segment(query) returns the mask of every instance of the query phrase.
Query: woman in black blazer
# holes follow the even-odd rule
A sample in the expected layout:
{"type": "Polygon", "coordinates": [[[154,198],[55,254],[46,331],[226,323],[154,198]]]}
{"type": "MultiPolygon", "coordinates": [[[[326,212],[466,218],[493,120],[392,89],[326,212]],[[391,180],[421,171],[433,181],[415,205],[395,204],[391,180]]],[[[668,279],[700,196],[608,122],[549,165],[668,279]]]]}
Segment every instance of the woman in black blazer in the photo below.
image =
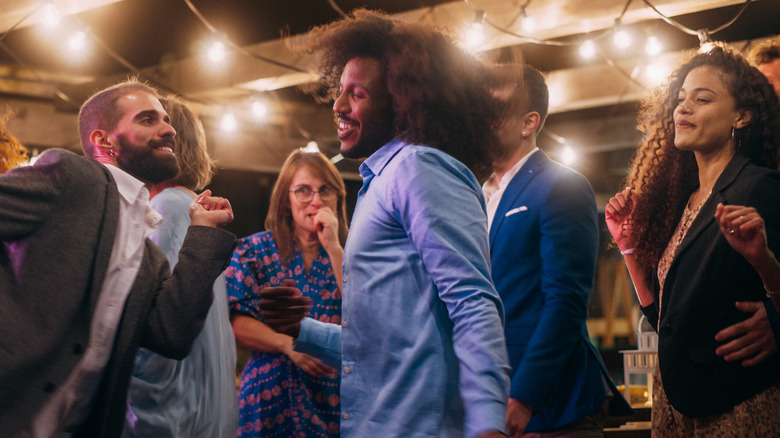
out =
{"type": "Polygon", "coordinates": [[[639,121],[645,137],[633,160],[626,190],[612,198],[606,208],[606,222],[625,259],[644,312],[659,334],[658,363],[654,380],[652,418],[655,436],[780,436],[780,357],[767,314],[776,319],[778,314],[768,297],[780,290],[780,265],[774,255],[780,247],[780,174],[777,170],[780,141],[780,103],[767,79],[741,56],[719,45],[695,54],[672,74],[667,85],[644,103],[639,121]],[[760,323],[753,331],[733,339],[721,339],[747,318],[760,323]],[[724,349],[732,350],[734,342],[750,344],[739,356],[749,356],[743,361],[721,356],[724,349]]]}

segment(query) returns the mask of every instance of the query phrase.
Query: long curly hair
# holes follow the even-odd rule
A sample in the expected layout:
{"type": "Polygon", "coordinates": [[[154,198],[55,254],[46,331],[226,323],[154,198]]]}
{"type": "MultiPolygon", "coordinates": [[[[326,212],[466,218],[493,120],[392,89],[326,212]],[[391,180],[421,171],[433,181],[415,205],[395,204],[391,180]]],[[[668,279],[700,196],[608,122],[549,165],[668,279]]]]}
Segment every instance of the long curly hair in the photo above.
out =
{"type": "Polygon", "coordinates": [[[491,96],[492,73],[487,66],[458,48],[446,35],[430,26],[419,23],[394,20],[384,13],[359,8],[342,20],[312,29],[304,39],[289,41],[293,51],[317,54],[317,70],[321,79],[315,86],[323,100],[332,101],[337,96],[341,74],[347,62],[354,57],[368,57],[378,59],[384,67],[386,84],[391,97],[394,120],[393,134],[404,141],[433,147],[442,150],[465,164],[481,180],[490,174],[493,157],[497,155],[494,128],[500,116],[491,96]]]}
{"type": "Polygon", "coordinates": [[[7,109],[0,116],[0,175],[11,169],[26,163],[28,159],[27,150],[7,128],[6,124],[10,117],[11,111],[7,109]]]}
{"type": "Polygon", "coordinates": [[[748,125],[735,131],[735,152],[746,156],[758,165],[774,169],[778,168],[778,155],[780,151],[780,106],[777,95],[767,79],[740,54],[721,45],[715,45],[710,50],[697,52],[671,74],[664,86],[643,102],[640,110],[638,128],[644,135],[643,142],[635,153],[626,183],[639,195],[632,215],[631,230],[635,243],[635,257],[647,270],[646,275],[651,278],[667,244],[673,233],[682,207],[698,186],[698,168],[693,152],[680,150],[675,147],[675,132],[673,113],[678,104],[678,94],[687,75],[696,67],[711,66],[721,70],[721,79],[735,101],[735,109],[749,111],[752,117],[748,125]]]}

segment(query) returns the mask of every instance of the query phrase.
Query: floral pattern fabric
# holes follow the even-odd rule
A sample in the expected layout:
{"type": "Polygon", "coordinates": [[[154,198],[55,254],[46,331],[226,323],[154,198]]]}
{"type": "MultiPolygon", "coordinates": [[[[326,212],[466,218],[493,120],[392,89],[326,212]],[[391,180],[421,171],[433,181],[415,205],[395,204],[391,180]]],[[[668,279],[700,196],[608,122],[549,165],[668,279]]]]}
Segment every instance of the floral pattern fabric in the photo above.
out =
{"type": "MultiPolygon", "coordinates": [[[[238,393],[239,413],[238,437],[338,437],[340,417],[339,376],[313,377],[297,367],[287,355],[253,351],[242,372],[238,393]]],[[[240,240],[225,273],[230,311],[243,313],[260,320],[259,293],[264,287],[281,286],[285,279],[293,279],[304,296],[312,297],[313,305],[310,316],[320,321],[340,324],[341,293],[327,254],[322,247],[306,274],[300,248],[295,243],[293,257],[286,268],[282,266],[272,232],[261,232],[240,240]]]]}

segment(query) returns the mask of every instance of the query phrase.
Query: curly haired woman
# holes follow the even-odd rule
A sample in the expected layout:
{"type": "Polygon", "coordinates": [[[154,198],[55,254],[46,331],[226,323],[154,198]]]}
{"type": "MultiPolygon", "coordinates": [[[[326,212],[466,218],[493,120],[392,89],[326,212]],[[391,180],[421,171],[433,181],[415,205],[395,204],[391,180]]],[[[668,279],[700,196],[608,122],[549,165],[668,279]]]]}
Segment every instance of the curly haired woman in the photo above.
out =
{"type": "Polygon", "coordinates": [[[780,436],[780,358],[771,329],[763,330],[769,339],[746,361],[727,360],[715,351],[724,346],[721,331],[745,320],[746,301],[762,307],[759,311],[777,314],[768,298],[780,289],[780,266],[774,256],[780,245],[780,174],[777,170],[780,139],[780,110],[777,97],[765,77],[739,54],[719,46],[696,54],[674,72],[665,88],[644,103],[639,124],[646,136],[633,161],[627,189],[610,199],[605,214],[608,227],[624,257],[644,312],[659,333],[658,364],[653,381],[653,433],[660,436],[780,436]]]}

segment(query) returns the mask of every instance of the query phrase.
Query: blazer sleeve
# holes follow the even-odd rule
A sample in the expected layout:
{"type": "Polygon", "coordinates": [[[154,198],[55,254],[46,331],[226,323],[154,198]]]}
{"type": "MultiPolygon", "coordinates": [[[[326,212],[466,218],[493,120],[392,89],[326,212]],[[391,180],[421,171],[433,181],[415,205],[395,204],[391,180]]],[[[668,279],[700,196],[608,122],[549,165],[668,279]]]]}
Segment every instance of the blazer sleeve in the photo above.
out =
{"type": "Polygon", "coordinates": [[[17,240],[31,235],[40,225],[46,221],[55,207],[58,199],[69,183],[71,178],[70,172],[66,171],[59,151],[54,151],[43,154],[33,166],[21,167],[10,171],[0,177],[0,240],[4,241],[17,240]]]}
{"type": "Polygon", "coordinates": [[[225,268],[234,249],[235,235],[222,229],[202,226],[190,226],[179,254],[179,261],[166,281],[168,264],[160,252],[155,268],[159,277],[157,295],[145,323],[141,345],[167,357],[182,359],[189,353],[192,344],[202,329],[213,298],[212,284],[225,268]]]}

